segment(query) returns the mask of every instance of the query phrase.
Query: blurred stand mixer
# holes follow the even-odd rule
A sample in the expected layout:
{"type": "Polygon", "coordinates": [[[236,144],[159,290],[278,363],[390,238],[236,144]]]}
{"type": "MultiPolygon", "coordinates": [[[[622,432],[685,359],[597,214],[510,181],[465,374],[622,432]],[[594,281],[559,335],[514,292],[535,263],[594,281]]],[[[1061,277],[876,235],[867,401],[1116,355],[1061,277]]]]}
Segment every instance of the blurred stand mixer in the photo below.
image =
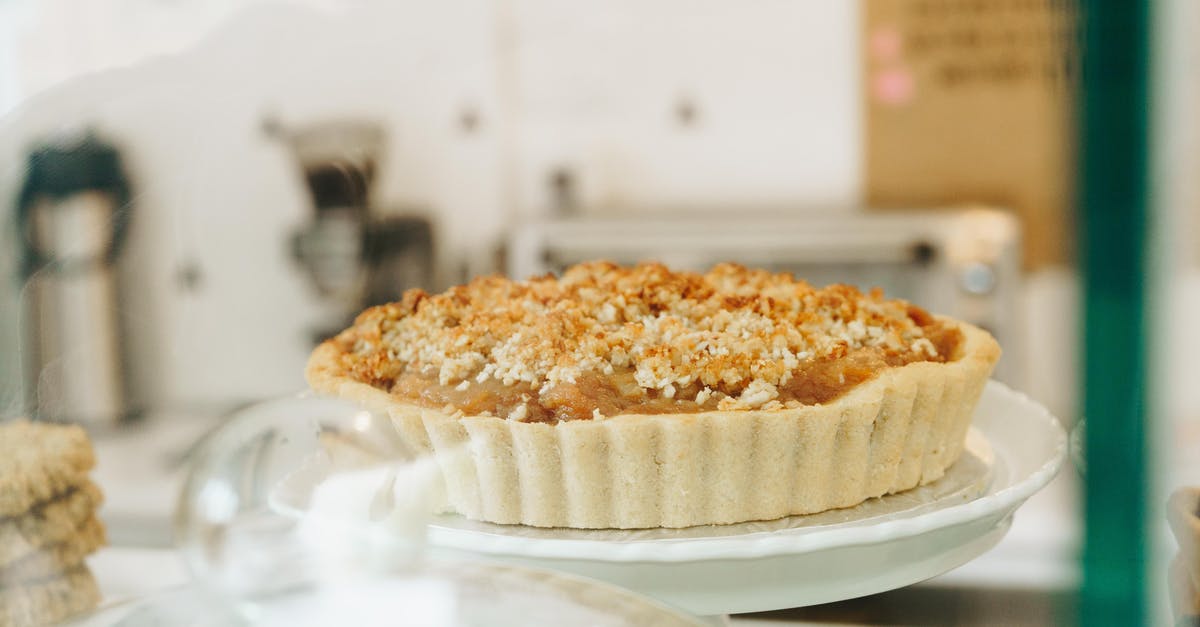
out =
{"type": "Polygon", "coordinates": [[[312,198],[313,218],[294,233],[291,242],[293,256],[304,269],[322,304],[321,321],[310,330],[313,343],[325,340],[347,326],[364,307],[398,300],[404,290],[415,287],[430,287],[434,276],[434,245],[431,221],[415,212],[386,210],[374,203],[371,192],[386,139],[381,125],[365,120],[337,119],[287,127],[270,118],[263,123],[267,134],[280,140],[292,151],[312,198]]]}
{"type": "Polygon", "coordinates": [[[115,269],[130,223],[130,191],[117,148],[90,133],[80,133],[38,145],[29,153],[26,178],[17,202],[17,220],[21,238],[21,272],[25,309],[21,330],[25,367],[27,409],[36,417],[45,420],[77,422],[92,427],[110,427],[136,414],[129,402],[121,318],[118,306],[122,289],[115,269]]]}

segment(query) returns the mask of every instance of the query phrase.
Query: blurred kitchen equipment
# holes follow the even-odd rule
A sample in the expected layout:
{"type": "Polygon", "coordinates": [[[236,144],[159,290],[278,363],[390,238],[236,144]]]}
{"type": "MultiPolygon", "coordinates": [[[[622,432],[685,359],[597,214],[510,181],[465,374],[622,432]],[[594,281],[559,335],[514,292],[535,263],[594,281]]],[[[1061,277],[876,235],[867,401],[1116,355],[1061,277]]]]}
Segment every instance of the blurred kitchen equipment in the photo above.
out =
{"type": "Polygon", "coordinates": [[[960,211],[921,211],[881,214],[843,211],[769,217],[671,216],[612,218],[556,218],[528,223],[514,230],[508,242],[508,272],[516,278],[561,271],[569,265],[591,259],[608,259],[625,265],[652,258],[678,268],[702,270],[724,260],[775,271],[789,271],[817,286],[837,282],[867,287],[881,286],[889,296],[905,298],[932,311],[968,321],[992,331],[1006,351],[996,370],[996,378],[1019,387],[1020,350],[1017,323],[1020,271],[1019,229],[1015,216],[997,210],[969,209],[960,211]]]}
{"type": "Polygon", "coordinates": [[[314,342],[326,339],[344,327],[366,306],[397,300],[406,288],[431,286],[433,274],[433,236],[428,218],[380,212],[371,199],[371,190],[385,142],[383,127],[373,122],[351,119],[338,119],[287,128],[270,119],[264,124],[267,132],[286,141],[302,171],[313,202],[314,219],[293,234],[292,253],[303,266],[325,307],[321,321],[312,332],[314,342]]]}
{"type": "Polygon", "coordinates": [[[26,317],[22,326],[26,359],[27,401],[32,412],[41,419],[111,426],[133,415],[126,390],[125,361],[117,306],[121,289],[114,270],[129,223],[130,193],[118,149],[90,133],[38,146],[29,153],[27,176],[17,203],[17,217],[22,239],[22,275],[27,301],[26,317]]]}

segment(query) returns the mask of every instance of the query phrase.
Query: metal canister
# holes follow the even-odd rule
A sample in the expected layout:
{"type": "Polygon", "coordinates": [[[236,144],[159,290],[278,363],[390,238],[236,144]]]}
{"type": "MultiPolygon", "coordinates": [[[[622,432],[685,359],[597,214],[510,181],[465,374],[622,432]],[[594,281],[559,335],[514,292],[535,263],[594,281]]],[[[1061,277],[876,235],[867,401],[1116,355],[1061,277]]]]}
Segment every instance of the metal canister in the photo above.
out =
{"type": "Polygon", "coordinates": [[[18,199],[17,216],[23,240],[22,269],[26,307],[22,326],[27,400],[29,411],[41,419],[82,423],[91,426],[113,426],[129,416],[117,278],[115,266],[129,222],[130,192],[117,149],[90,134],[68,141],[38,146],[29,155],[27,177],[18,199]]]}

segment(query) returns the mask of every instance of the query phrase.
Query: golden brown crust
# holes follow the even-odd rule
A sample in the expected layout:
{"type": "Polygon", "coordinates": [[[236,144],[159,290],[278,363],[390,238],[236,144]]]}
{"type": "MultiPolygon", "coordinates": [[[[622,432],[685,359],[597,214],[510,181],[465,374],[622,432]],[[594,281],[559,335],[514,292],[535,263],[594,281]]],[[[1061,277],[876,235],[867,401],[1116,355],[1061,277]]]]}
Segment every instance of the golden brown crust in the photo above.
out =
{"type": "Polygon", "coordinates": [[[888,367],[919,361],[946,361],[957,340],[940,321],[905,301],[884,299],[878,290],[866,295],[845,284],[816,289],[790,276],[723,264],[704,274],[673,272],[658,263],[622,268],[602,261],[572,267],[559,279],[543,277],[521,282],[490,276],[435,296],[411,290],[401,302],[368,309],[352,327],[332,340],[343,375],[391,392],[405,400],[437,408],[449,404],[468,413],[492,413],[519,420],[591,419],[636,409],[650,413],[723,409],[774,409],[828,401],[888,367]]]}

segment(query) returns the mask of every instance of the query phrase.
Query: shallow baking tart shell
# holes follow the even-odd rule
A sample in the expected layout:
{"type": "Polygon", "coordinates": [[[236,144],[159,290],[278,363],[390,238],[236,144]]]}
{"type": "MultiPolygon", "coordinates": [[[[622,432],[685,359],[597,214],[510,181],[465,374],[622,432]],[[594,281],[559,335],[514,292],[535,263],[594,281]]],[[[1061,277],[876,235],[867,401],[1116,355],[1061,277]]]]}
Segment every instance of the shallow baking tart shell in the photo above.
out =
{"type": "Polygon", "coordinates": [[[438,456],[445,481],[445,509],[475,520],[542,527],[593,528],[672,528],[773,519],[852,506],[871,498],[915,488],[940,478],[960,456],[973,411],[1000,351],[986,331],[955,321],[964,334],[955,359],[945,363],[921,362],[887,369],[830,403],[790,409],[615,416],[597,420],[529,423],[488,416],[455,415],[411,403],[349,377],[340,365],[343,355],[337,343],[327,342],[314,350],[306,375],[318,392],[359,401],[373,410],[387,412],[409,447],[438,456]]]}

